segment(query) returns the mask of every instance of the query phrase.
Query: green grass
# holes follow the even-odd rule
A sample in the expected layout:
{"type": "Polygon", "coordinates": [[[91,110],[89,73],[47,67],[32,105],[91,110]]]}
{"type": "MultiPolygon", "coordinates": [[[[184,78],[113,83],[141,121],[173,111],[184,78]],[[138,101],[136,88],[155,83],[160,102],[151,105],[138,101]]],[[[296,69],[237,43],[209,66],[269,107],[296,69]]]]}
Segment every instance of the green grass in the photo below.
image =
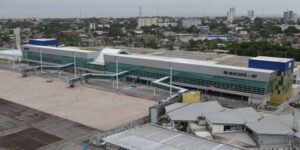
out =
{"type": "Polygon", "coordinates": [[[81,48],[82,50],[93,51],[98,51],[97,48],[89,47],[85,47],[87,48],[81,48]]]}
{"type": "Polygon", "coordinates": [[[281,105],[277,103],[270,103],[269,106],[277,107],[281,105]]]}

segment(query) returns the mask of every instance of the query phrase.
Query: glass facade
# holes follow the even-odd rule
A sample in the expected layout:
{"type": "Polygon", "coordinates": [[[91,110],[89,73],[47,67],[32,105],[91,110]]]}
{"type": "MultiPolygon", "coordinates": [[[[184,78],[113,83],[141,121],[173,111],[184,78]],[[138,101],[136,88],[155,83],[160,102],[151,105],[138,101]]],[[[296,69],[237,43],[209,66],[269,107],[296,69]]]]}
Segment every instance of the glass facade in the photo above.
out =
{"type": "MultiPolygon", "coordinates": [[[[42,61],[57,64],[67,64],[74,63],[74,57],[70,57],[62,56],[55,55],[42,53],[42,61]]],[[[29,60],[40,61],[41,57],[41,55],[40,53],[32,52],[26,50],[22,50],[23,58],[29,60]]],[[[87,68],[89,67],[89,63],[93,61],[93,59],[88,59],[76,58],[76,66],[78,67],[87,68]]]]}
{"type": "MultiPolygon", "coordinates": [[[[215,76],[211,75],[188,72],[181,71],[177,70],[172,71],[173,76],[172,81],[179,85],[181,84],[186,87],[197,88],[206,87],[220,91],[238,92],[243,93],[247,96],[255,96],[253,95],[263,96],[272,93],[274,81],[265,82],[252,80],[234,78],[219,76],[215,76]]],[[[131,75],[139,77],[144,77],[154,79],[160,79],[167,76],[170,76],[170,70],[166,69],[154,68],[142,66],[134,65],[124,64],[118,63],[118,72],[129,71],[127,75],[131,75]]],[[[104,66],[90,63],[93,62],[93,59],[88,59],[76,58],[76,66],[97,71],[101,71],[116,72],[116,62],[108,62],[106,61],[104,66]]],[[[46,54],[42,54],[43,61],[58,64],[69,64],[74,62],[74,57],[69,57],[61,56],[46,54]]],[[[40,61],[40,53],[30,52],[26,50],[22,50],[24,59],[31,60],[40,61]]]]}
{"type": "MultiPolygon", "coordinates": [[[[191,85],[191,87],[199,86],[200,87],[208,87],[212,89],[233,91],[234,92],[239,92],[249,94],[249,96],[256,95],[266,95],[272,92],[272,88],[275,81],[265,82],[251,80],[241,79],[227,77],[217,76],[195,73],[173,70],[173,82],[180,83],[187,85],[191,85]]],[[[141,77],[145,77],[155,79],[159,79],[170,75],[170,70],[164,69],[155,68],[125,64],[118,64],[119,72],[124,71],[130,71],[130,75],[141,77]]],[[[116,72],[116,62],[105,62],[105,68],[110,72],[116,72]]]]}

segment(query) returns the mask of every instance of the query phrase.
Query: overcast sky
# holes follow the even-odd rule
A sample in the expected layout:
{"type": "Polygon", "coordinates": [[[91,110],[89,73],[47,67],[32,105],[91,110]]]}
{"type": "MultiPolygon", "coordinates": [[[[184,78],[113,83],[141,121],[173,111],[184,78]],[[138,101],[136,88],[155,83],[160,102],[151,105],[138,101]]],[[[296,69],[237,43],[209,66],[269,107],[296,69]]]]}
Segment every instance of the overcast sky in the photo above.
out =
{"type": "Polygon", "coordinates": [[[282,12],[288,9],[293,10],[300,14],[300,0],[0,0],[0,18],[5,18],[14,17],[18,18],[31,17],[80,17],[80,10],[82,13],[82,17],[119,17],[138,16],[139,11],[138,6],[142,4],[142,12],[143,16],[155,16],[159,13],[162,16],[215,16],[220,15],[225,16],[227,10],[231,7],[235,7],[238,15],[246,15],[247,11],[251,9],[255,10],[257,16],[282,16],[282,12]]]}

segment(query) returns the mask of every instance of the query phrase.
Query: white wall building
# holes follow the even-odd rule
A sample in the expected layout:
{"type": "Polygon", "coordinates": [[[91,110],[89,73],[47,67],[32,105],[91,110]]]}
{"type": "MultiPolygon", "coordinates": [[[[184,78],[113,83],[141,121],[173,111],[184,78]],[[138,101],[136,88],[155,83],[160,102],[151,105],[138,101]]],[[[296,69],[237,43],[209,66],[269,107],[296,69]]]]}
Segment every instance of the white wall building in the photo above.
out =
{"type": "Polygon", "coordinates": [[[158,25],[157,18],[139,18],[138,21],[138,28],[140,28],[146,26],[158,25]]]}
{"type": "Polygon", "coordinates": [[[196,26],[196,27],[202,24],[202,23],[201,19],[184,19],[182,20],[181,21],[181,26],[187,28],[191,27],[192,26],[196,26]]]}
{"type": "Polygon", "coordinates": [[[95,30],[96,28],[96,23],[90,23],[89,26],[90,30],[95,30]]]}

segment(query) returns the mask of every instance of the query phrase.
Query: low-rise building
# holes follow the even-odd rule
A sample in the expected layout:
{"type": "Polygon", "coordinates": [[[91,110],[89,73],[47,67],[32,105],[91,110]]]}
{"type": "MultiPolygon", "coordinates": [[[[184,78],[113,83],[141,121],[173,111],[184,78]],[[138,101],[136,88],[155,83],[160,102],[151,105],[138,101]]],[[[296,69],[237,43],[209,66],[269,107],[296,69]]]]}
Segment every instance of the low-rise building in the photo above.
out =
{"type": "Polygon", "coordinates": [[[218,112],[210,113],[206,113],[203,115],[206,121],[207,121],[208,127],[212,134],[213,133],[222,133],[229,132],[244,131],[245,129],[245,124],[249,122],[258,121],[262,116],[252,108],[248,108],[230,109],[226,109],[222,111],[218,112]]]}
{"type": "Polygon", "coordinates": [[[230,109],[219,106],[217,102],[202,102],[197,104],[175,103],[165,107],[166,115],[170,121],[170,127],[175,129],[189,132],[200,137],[211,138],[223,142],[251,149],[268,150],[274,149],[285,150],[290,150],[291,146],[299,149],[299,132],[295,133],[295,132],[300,130],[296,127],[300,124],[297,118],[300,111],[294,110],[294,115],[263,115],[256,111],[251,107],[245,108],[230,109]]]}
{"type": "Polygon", "coordinates": [[[202,138],[192,135],[181,132],[168,129],[153,125],[149,124],[145,125],[141,126],[128,130],[103,138],[103,140],[106,144],[106,149],[113,150],[127,149],[134,150],[155,150],[162,149],[183,150],[181,149],[188,150],[202,149],[209,150],[240,150],[244,148],[236,146],[215,141],[204,138],[202,138]]]}
{"type": "Polygon", "coordinates": [[[202,24],[202,23],[201,19],[194,18],[191,18],[187,19],[182,19],[181,22],[181,26],[185,28],[188,28],[194,26],[196,27],[202,24]]]}
{"type": "Polygon", "coordinates": [[[158,25],[157,18],[138,18],[138,28],[140,28],[146,26],[158,25]]]}
{"type": "Polygon", "coordinates": [[[280,121],[279,119],[269,118],[265,118],[261,120],[256,122],[250,122],[246,124],[246,129],[247,131],[258,145],[261,150],[279,149],[284,150],[289,150],[290,148],[290,140],[294,133],[294,131],[285,124],[280,121]]]}
{"type": "Polygon", "coordinates": [[[232,37],[229,35],[209,35],[207,38],[207,40],[217,40],[218,39],[226,41],[231,40],[232,37]]]}

